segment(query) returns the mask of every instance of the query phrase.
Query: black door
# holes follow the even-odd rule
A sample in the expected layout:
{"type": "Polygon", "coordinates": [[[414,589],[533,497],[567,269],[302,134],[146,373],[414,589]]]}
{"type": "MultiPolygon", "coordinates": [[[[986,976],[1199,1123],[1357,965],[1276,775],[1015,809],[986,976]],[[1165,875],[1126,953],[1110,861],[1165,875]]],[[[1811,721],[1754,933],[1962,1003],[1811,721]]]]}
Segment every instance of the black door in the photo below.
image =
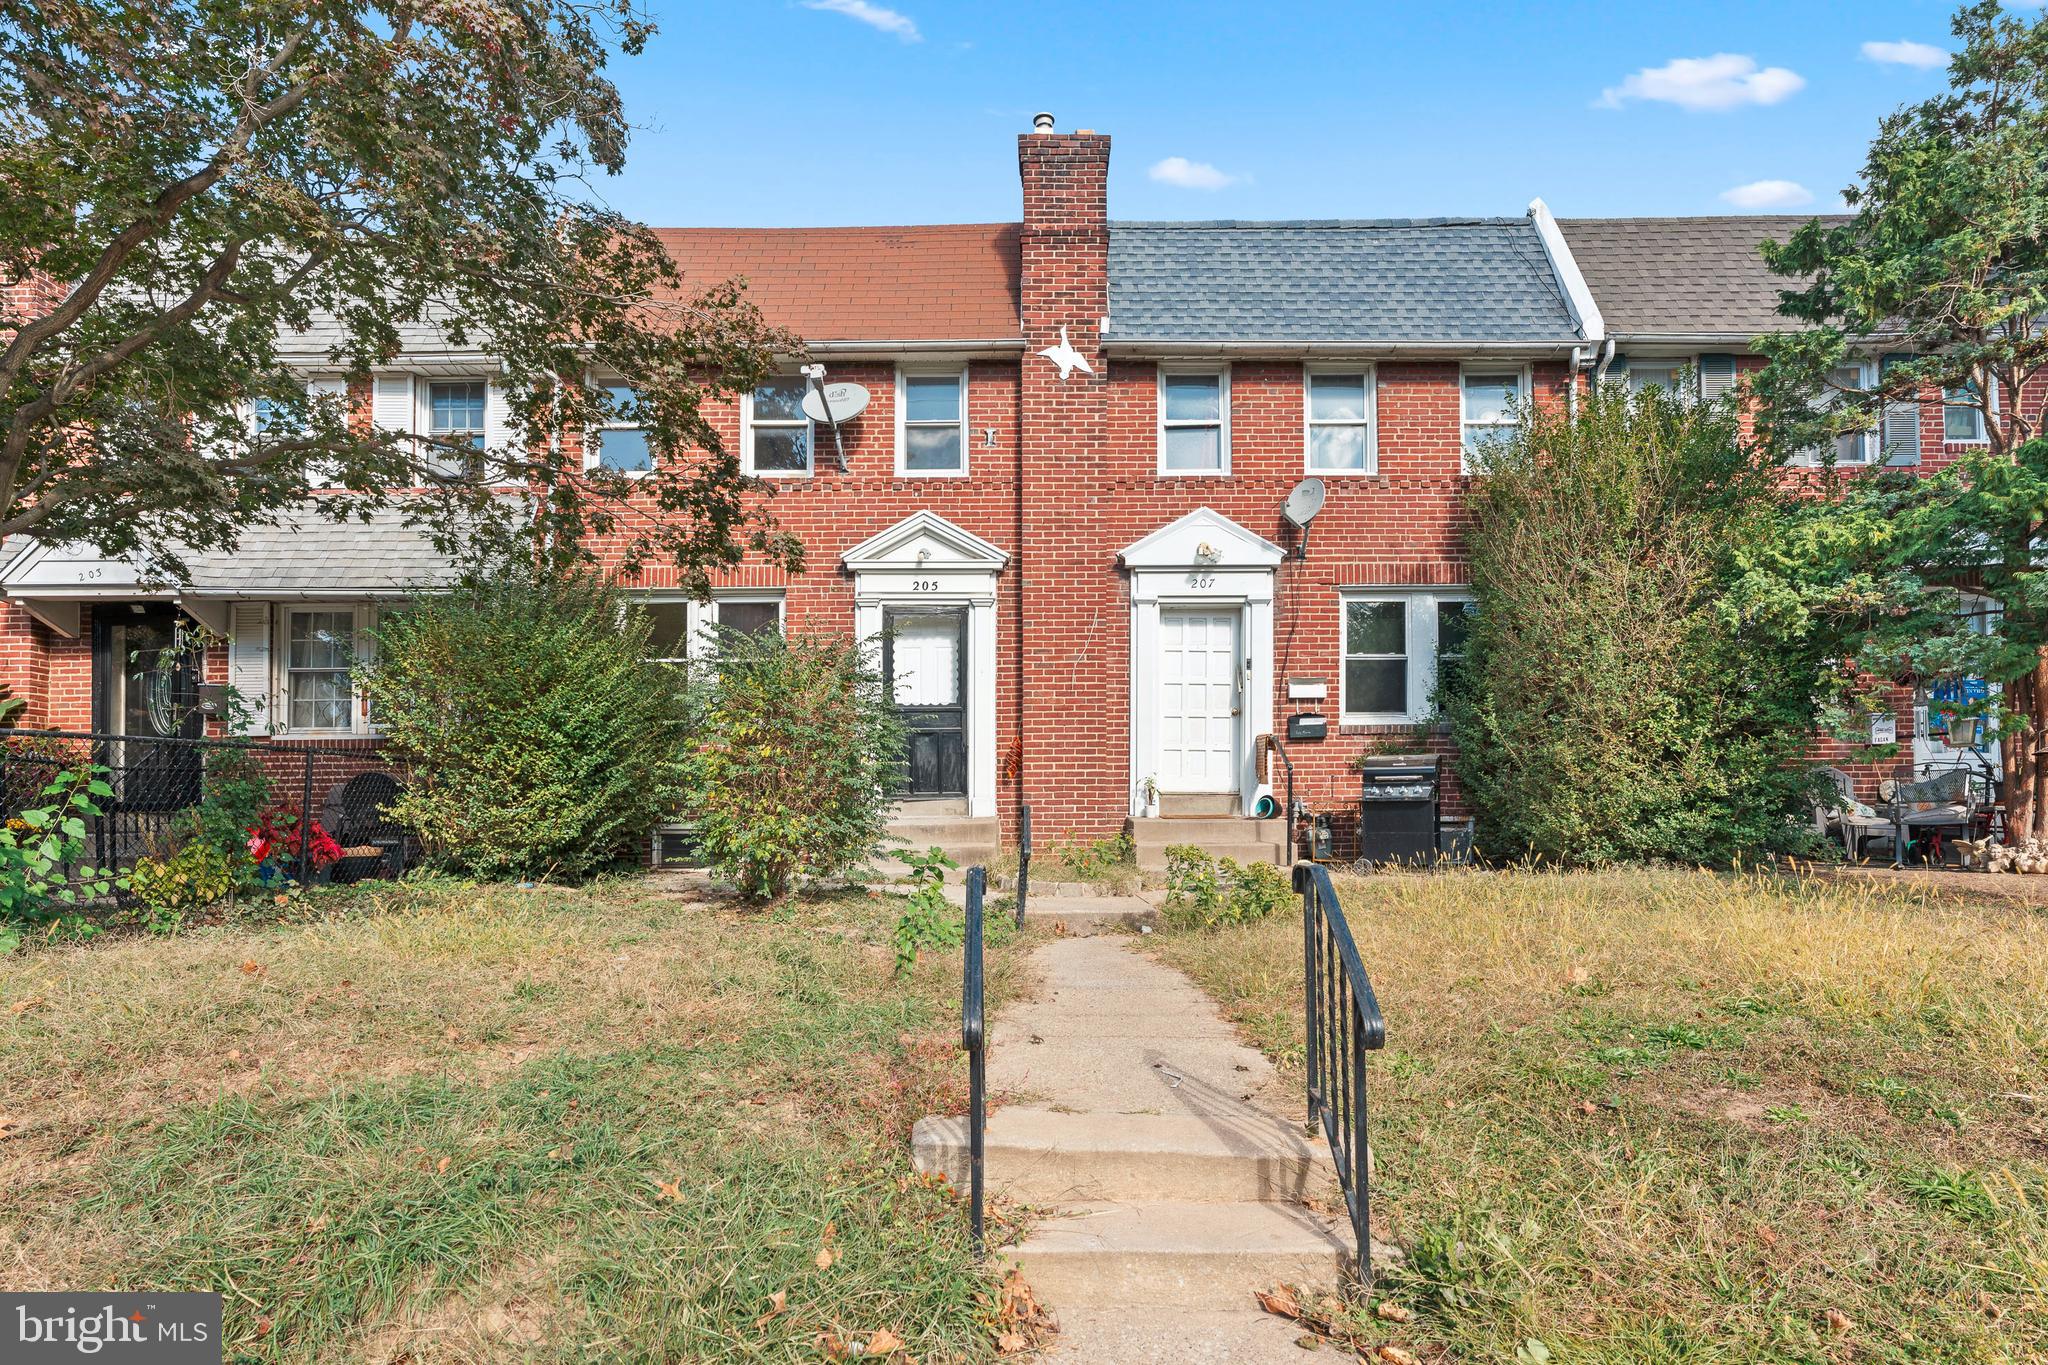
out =
{"type": "Polygon", "coordinates": [[[104,746],[122,809],[137,812],[169,812],[197,803],[201,782],[201,754],[195,745],[151,743],[164,738],[197,738],[203,731],[203,718],[197,708],[197,652],[183,637],[180,616],[171,608],[153,604],[140,610],[118,607],[99,612],[94,641],[102,653],[99,673],[104,682],[100,701],[105,729],[123,740],[104,746]]]}
{"type": "Polygon", "coordinates": [[[967,758],[964,705],[966,614],[962,608],[884,607],[884,666],[890,691],[908,733],[898,791],[906,797],[958,797],[967,793],[967,758]]]}

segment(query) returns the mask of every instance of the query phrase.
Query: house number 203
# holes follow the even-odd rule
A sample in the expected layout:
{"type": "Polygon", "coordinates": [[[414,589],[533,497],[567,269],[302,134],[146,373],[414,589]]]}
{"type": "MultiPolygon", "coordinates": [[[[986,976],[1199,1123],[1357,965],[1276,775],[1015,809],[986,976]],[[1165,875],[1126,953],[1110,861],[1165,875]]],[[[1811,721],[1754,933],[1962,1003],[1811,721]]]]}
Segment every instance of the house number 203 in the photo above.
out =
{"type": "Polygon", "coordinates": [[[1216,581],[1214,573],[1203,571],[1189,572],[1187,579],[1188,587],[1202,589],[1213,587],[1216,581]]]}

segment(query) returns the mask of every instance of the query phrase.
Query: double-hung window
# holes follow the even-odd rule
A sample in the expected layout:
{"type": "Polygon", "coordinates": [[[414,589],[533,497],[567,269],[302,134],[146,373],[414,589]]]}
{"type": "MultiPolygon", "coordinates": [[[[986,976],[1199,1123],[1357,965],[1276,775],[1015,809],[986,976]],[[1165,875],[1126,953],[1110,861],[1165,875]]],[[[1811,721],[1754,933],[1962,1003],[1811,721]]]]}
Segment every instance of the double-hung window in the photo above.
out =
{"type": "Polygon", "coordinates": [[[641,600],[640,608],[650,620],[649,661],[679,664],[692,657],[703,658],[714,652],[721,631],[758,636],[778,633],[782,630],[783,599],[780,593],[755,590],[720,595],[703,604],[678,596],[656,596],[641,600]]]}
{"type": "MultiPolygon", "coordinates": [[[[1840,467],[1858,467],[1870,464],[1878,449],[1878,416],[1872,415],[1853,428],[1836,434],[1832,445],[1833,462],[1840,467]]],[[[1828,387],[1824,388],[1815,405],[1823,412],[1834,409],[1846,397],[1842,391],[1867,389],[1871,383],[1869,367],[1861,363],[1850,363],[1833,368],[1828,374],[1828,387]]],[[[1804,465],[1820,465],[1829,453],[1826,446],[1815,446],[1800,452],[1792,462],[1804,465]]]]}
{"type": "Polygon", "coordinates": [[[432,381],[427,385],[428,435],[437,444],[431,461],[444,472],[460,472],[474,467],[474,458],[464,458],[449,451],[448,446],[464,446],[481,452],[486,441],[487,383],[482,379],[432,381]]]}
{"type": "Polygon", "coordinates": [[[591,467],[617,473],[644,474],[654,469],[654,458],[647,430],[639,424],[638,393],[628,385],[604,385],[611,409],[601,426],[592,433],[593,449],[589,463],[591,467]]]}
{"type": "Polygon", "coordinates": [[[348,607],[288,610],[285,633],[284,686],[287,727],[292,731],[350,731],[354,729],[354,695],[351,672],[356,656],[356,609],[348,607]]]}
{"type": "Polygon", "coordinates": [[[1525,376],[1520,370],[1490,367],[1466,367],[1461,376],[1462,402],[1462,468],[1468,472],[1474,467],[1475,457],[1506,438],[1515,425],[1514,406],[1525,397],[1525,376]]]}
{"type": "Polygon", "coordinates": [[[1951,443],[1981,443],[1986,441],[1985,414],[1978,398],[1978,387],[1973,383],[1966,383],[1961,387],[1944,390],[1943,422],[1944,426],[1944,441],[1951,443]]]}
{"type": "Polygon", "coordinates": [[[1372,473],[1377,469],[1373,427],[1374,407],[1374,371],[1368,366],[1353,369],[1313,368],[1306,372],[1307,470],[1311,473],[1372,473]]]}
{"type": "Polygon", "coordinates": [[[941,373],[899,373],[899,409],[901,420],[898,444],[898,473],[906,475],[958,475],[966,473],[966,376],[964,370],[941,373]]]}
{"type": "Polygon", "coordinates": [[[1228,371],[1162,368],[1159,379],[1160,391],[1160,472],[1167,475],[1229,472],[1228,371]]]}
{"type": "Polygon", "coordinates": [[[767,381],[753,390],[746,402],[743,448],[747,472],[769,476],[807,476],[813,471],[813,426],[801,408],[808,382],[801,376],[786,376],[767,381]]]}
{"type": "Polygon", "coordinates": [[[1673,395],[1678,395],[1685,366],[1683,361],[1665,359],[1642,361],[1631,358],[1626,371],[1629,394],[1638,394],[1652,388],[1660,388],[1673,395]]]}
{"type": "Polygon", "coordinates": [[[1343,598],[1341,708],[1344,720],[1351,723],[1412,724],[1430,717],[1438,678],[1448,678],[1463,659],[1475,604],[1460,590],[1438,591],[1361,591],[1343,598]]]}

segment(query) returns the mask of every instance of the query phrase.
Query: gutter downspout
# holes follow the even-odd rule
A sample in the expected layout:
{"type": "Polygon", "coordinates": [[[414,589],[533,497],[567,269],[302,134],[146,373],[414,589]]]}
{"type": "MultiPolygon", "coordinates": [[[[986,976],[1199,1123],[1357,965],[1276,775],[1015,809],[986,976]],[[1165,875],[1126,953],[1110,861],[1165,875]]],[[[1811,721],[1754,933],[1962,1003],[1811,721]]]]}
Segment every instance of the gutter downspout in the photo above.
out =
{"type": "Polygon", "coordinates": [[[1578,378],[1585,365],[1585,347],[1575,345],[1571,350],[1568,361],[1567,416],[1575,421],[1578,411],[1578,378]]]}
{"type": "Polygon", "coordinates": [[[1610,335],[1605,341],[1600,359],[1596,367],[1594,376],[1596,386],[1605,382],[1606,375],[1616,353],[1616,339],[1610,335]]]}

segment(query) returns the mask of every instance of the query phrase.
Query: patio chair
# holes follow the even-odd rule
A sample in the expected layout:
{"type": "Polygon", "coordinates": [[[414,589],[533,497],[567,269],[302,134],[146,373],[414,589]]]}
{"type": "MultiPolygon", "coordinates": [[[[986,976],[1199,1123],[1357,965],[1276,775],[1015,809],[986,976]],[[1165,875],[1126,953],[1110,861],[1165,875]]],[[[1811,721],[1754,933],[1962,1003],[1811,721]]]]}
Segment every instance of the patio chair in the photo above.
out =
{"type": "Polygon", "coordinates": [[[1937,860],[1942,832],[1953,830],[1968,838],[1974,831],[1978,799],[1970,771],[1953,769],[1915,782],[1888,781],[1880,786],[1880,795],[1884,797],[1894,829],[1894,866],[1903,866],[1905,852],[1915,838],[1925,835],[1933,840],[1937,860]]]}
{"type": "Polygon", "coordinates": [[[357,775],[334,789],[323,807],[323,822],[343,851],[343,857],[331,868],[330,879],[338,884],[402,873],[406,865],[407,836],[403,828],[384,812],[400,795],[400,784],[389,773],[371,772],[357,775]]]}
{"type": "Polygon", "coordinates": [[[1834,801],[1816,801],[1814,809],[1817,830],[1824,836],[1840,838],[1850,861],[1861,860],[1868,844],[1878,842],[1893,846],[1895,859],[1897,832],[1893,819],[1856,799],[1852,778],[1840,769],[1825,766],[1818,771],[1830,781],[1835,790],[1834,801]]]}

